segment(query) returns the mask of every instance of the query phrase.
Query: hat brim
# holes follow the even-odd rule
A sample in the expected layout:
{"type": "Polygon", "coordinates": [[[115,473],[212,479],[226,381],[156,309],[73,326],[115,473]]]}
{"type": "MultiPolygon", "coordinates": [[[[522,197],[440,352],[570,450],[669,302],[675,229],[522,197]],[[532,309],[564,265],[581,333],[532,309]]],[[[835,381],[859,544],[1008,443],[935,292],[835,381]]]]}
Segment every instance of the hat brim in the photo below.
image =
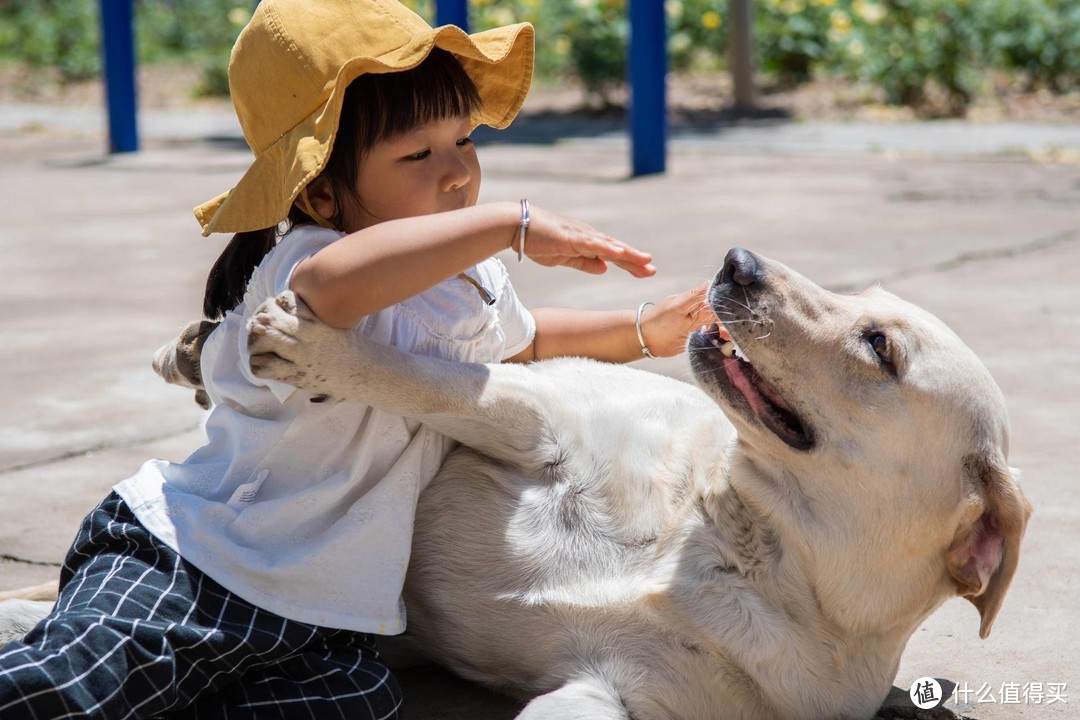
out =
{"type": "Polygon", "coordinates": [[[217,232],[244,232],[273,227],[285,219],[298,193],[322,171],[332,150],[345,91],[353,80],[364,74],[398,72],[418,66],[436,46],[455,55],[476,86],[483,103],[473,122],[501,129],[509,125],[520,109],[528,92],[533,72],[533,27],[527,23],[519,23],[469,35],[456,26],[442,26],[414,36],[409,43],[378,57],[355,57],[342,66],[328,100],[258,156],[234,188],[193,209],[205,236],[217,232]]]}

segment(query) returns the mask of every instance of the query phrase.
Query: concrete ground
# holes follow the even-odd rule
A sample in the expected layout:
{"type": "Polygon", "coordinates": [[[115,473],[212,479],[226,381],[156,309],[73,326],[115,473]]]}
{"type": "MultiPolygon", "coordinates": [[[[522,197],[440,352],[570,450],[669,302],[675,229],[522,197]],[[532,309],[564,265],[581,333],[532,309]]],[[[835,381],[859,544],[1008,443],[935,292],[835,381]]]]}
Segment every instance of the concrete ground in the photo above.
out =
{"type": "MultiPolygon", "coordinates": [[[[675,132],[667,175],[627,180],[627,147],[618,127],[601,123],[524,117],[517,130],[480,137],[485,178],[482,200],[530,198],[534,204],[581,218],[655,255],[658,276],[641,281],[613,272],[601,278],[506,261],[526,304],[624,308],[690,287],[715,273],[728,247],[740,245],[782,261],[824,285],[842,290],[877,283],[938,314],[981,355],[1006,394],[1013,422],[1011,463],[1021,468],[1035,510],[1017,577],[990,639],[979,641],[977,611],[962,599],[948,602],[912,637],[895,683],[903,688],[924,675],[958,682],[963,714],[979,719],[1080,717],[1080,606],[1077,602],[1080,499],[1075,473],[1080,463],[1080,180],[1080,128],[1067,126],[859,125],[765,124],[675,132]]],[[[188,391],[162,384],[150,370],[150,354],[200,311],[204,275],[227,238],[201,238],[190,208],[232,186],[250,159],[230,115],[210,111],[143,115],[144,152],[114,159],[102,154],[101,113],[93,109],[0,107],[0,269],[0,306],[9,312],[0,328],[0,590],[51,580],[81,517],[115,484],[152,456],[180,460],[200,444],[200,412],[188,391]]],[[[517,704],[429,668],[403,673],[412,718],[511,717],[517,704]]],[[[643,368],[689,379],[685,359],[641,362],[643,368]]]]}

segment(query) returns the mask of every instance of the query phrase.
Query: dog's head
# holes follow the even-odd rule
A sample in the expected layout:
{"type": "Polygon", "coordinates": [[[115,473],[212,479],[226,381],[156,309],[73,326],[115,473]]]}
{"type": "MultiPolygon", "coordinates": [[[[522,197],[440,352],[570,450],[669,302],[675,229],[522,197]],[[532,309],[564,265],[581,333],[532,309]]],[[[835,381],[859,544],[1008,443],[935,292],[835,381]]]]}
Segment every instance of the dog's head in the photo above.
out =
{"type": "Polygon", "coordinates": [[[987,370],[970,349],[936,317],[878,288],[853,295],[832,294],[780,264],[737,248],[728,255],[708,294],[719,323],[690,337],[690,357],[698,383],[717,400],[740,433],[736,453],[738,491],[775,524],[788,551],[798,555],[824,612],[848,628],[866,630],[917,623],[952,593],[969,598],[981,612],[981,636],[988,634],[1017,565],[1020,544],[1031,508],[1007,462],[1009,427],[1003,396],[987,370]]]}

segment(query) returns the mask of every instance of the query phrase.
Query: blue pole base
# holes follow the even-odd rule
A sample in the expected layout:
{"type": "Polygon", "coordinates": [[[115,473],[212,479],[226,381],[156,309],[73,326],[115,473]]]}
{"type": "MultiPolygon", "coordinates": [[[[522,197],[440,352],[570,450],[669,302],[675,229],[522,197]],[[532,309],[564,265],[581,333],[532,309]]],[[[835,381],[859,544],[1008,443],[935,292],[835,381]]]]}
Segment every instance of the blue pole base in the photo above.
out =
{"type": "Polygon", "coordinates": [[[629,0],[630,31],[629,70],[631,91],[630,120],[632,151],[632,176],[662,173],[666,170],[667,117],[665,81],[667,66],[666,39],[666,20],[663,0],[629,0]]]}
{"type": "Polygon", "coordinates": [[[136,152],[139,148],[137,121],[137,103],[133,0],[101,0],[102,45],[103,49],[106,99],[108,113],[109,149],[111,153],[136,152]]]}

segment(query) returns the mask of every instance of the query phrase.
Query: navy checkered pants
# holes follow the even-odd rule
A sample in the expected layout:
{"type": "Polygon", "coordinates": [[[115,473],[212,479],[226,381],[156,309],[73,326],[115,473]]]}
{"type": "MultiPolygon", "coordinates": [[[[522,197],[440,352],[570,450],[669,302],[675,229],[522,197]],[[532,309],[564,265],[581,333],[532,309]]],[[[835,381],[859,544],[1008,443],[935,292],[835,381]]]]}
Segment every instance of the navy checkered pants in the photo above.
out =
{"type": "Polygon", "coordinates": [[[179,557],[144,528],[114,492],[87,516],[65,561],[57,607],[23,641],[0,648],[0,718],[15,720],[75,718],[125,719],[174,715],[186,718],[260,718],[371,720],[397,717],[402,697],[396,681],[379,659],[370,635],[293,622],[258,608],[237,597],[179,557]]]}

